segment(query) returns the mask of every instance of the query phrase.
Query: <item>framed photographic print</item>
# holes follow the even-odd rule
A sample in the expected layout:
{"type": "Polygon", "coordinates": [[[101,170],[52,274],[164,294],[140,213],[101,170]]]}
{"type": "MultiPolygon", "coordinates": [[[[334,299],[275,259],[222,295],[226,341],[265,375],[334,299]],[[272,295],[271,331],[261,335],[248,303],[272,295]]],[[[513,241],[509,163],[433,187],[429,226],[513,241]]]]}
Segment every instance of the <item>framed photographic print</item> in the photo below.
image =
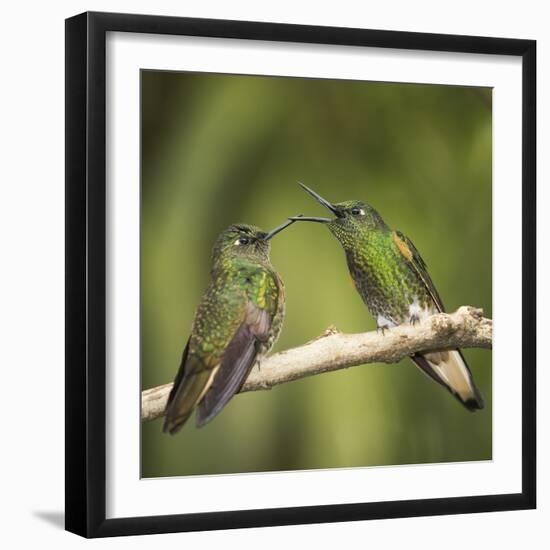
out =
{"type": "Polygon", "coordinates": [[[535,41],[525,40],[87,12],[66,20],[66,327],[66,529],[87,537],[96,537],[535,508],[535,41]]]}

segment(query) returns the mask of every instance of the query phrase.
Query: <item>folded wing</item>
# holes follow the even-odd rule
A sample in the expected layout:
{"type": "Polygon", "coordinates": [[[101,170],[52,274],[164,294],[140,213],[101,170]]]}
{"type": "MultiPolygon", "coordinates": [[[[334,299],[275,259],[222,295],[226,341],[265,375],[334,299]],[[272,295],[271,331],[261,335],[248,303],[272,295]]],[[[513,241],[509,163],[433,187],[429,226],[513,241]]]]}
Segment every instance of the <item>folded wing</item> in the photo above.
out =
{"type": "MultiPolygon", "coordinates": [[[[475,384],[470,370],[461,351],[457,350],[434,352],[423,354],[416,354],[411,358],[421,370],[435,381],[444,387],[470,411],[484,408],[484,402],[481,394],[475,384]]],[[[432,299],[435,311],[444,312],[444,306],[427,270],[427,266],[412,241],[400,232],[396,231],[393,236],[395,242],[400,253],[407,261],[409,266],[421,282],[432,299]]]]}
{"type": "Polygon", "coordinates": [[[271,317],[267,310],[258,308],[254,303],[248,301],[246,309],[246,316],[226,350],[216,375],[210,387],[199,404],[197,416],[197,426],[201,427],[213,419],[239,390],[248,376],[254,364],[257,357],[259,345],[268,338],[271,322],[271,317]]]}

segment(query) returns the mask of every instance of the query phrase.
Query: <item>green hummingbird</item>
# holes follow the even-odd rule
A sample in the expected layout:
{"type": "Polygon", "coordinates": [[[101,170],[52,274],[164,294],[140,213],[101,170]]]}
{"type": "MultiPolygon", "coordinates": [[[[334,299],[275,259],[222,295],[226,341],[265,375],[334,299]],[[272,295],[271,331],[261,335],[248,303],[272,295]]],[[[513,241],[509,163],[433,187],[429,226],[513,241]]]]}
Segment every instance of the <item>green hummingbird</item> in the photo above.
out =
{"type": "MultiPolygon", "coordinates": [[[[374,208],[362,201],[354,200],[332,204],[306,186],[300,183],[305,191],[334,214],[335,218],[305,217],[292,217],[288,219],[324,223],[337,239],[344,250],[352,279],[359,294],[376,321],[378,328],[383,331],[404,323],[415,323],[433,314],[445,311],[443,303],[428,273],[426,265],[412,241],[400,232],[391,229],[374,208]]],[[[448,351],[439,351],[416,354],[410,357],[424,373],[444,387],[471,412],[484,407],[482,396],[475,384],[470,370],[460,349],[448,351]]]]}
{"type": "Polygon", "coordinates": [[[183,353],[180,366],[166,405],[163,431],[173,434],[180,430],[197,406],[196,427],[201,427],[213,419],[239,390],[253,367],[272,347],[278,337],[282,327],[285,303],[283,283],[271,264],[270,257],[271,238],[291,224],[291,220],[267,233],[252,225],[242,224],[231,225],[220,234],[213,247],[211,269],[211,280],[196,310],[189,339],[183,353]]]}

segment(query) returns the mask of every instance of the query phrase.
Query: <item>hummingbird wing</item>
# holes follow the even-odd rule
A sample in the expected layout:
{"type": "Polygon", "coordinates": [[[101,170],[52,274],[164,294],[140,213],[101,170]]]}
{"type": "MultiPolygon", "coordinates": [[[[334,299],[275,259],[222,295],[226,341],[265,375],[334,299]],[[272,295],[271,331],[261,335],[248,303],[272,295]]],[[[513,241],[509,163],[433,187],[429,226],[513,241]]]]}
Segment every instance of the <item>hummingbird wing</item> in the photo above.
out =
{"type": "Polygon", "coordinates": [[[265,346],[270,337],[272,328],[272,321],[277,311],[281,288],[277,276],[264,270],[255,270],[245,277],[247,284],[247,299],[245,307],[245,317],[225,351],[218,371],[211,386],[199,403],[197,415],[197,426],[202,427],[214,418],[241,387],[247,378],[255,362],[261,347],[265,346]]]}
{"type": "Polygon", "coordinates": [[[181,429],[212,383],[222,358],[223,352],[228,345],[243,319],[246,298],[241,289],[229,286],[224,278],[219,277],[213,280],[205,292],[196,311],[190,336],[181,359],[180,366],[166,405],[163,431],[173,434],[181,429]]]}
{"type": "MultiPolygon", "coordinates": [[[[472,411],[483,408],[484,404],[482,396],[475,384],[470,370],[461,351],[457,350],[434,352],[423,354],[418,353],[410,357],[420,369],[432,379],[444,387],[468,409],[472,411]]],[[[445,312],[443,303],[427,270],[426,264],[412,241],[400,232],[395,230],[393,238],[399,252],[407,261],[407,265],[412,269],[432,299],[434,307],[439,312],[445,312]]]]}
{"type": "Polygon", "coordinates": [[[197,418],[197,427],[202,427],[217,415],[240,388],[248,376],[255,362],[258,352],[258,345],[268,338],[271,321],[271,316],[265,309],[261,309],[248,301],[246,318],[240,326],[226,350],[217,373],[211,386],[205,394],[198,407],[197,418]]]}
{"type": "Polygon", "coordinates": [[[166,405],[163,431],[174,435],[180,430],[191,415],[197,403],[208,389],[217,370],[217,366],[195,354],[190,354],[189,350],[192,336],[188,341],[183,354],[180,366],[166,405]]]}
{"type": "Polygon", "coordinates": [[[432,299],[435,306],[439,312],[444,312],[445,309],[443,303],[427,270],[426,264],[415,246],[409,238],[399,231],[394,231],[393,238],[401,255],[406,259],[410,267],[421,281],[432,299]]]}
{"type": "Polygon", "coordinates": [[[180,430],[198,404],[197,426],[201,427],[215,417],[244,383],[255,361],[260,347],[269,338],[272,321],[276,311],[280,292],[277,276],[262,269],[244,266],[237,279],[233,279],[229,286],[222,280],[217,280],[206,292],[196,312],[192,333],[184,352],[179,370],[167,402],[163,431],[173,434],[180,430]]]}

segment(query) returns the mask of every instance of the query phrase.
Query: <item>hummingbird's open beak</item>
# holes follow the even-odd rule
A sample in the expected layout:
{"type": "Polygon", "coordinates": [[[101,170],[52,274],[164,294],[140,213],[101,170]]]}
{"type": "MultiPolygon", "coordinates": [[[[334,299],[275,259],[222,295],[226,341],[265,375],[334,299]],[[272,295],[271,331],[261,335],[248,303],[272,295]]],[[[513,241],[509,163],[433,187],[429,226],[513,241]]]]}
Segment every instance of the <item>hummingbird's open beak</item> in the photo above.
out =
{"type": "Polygon", "coordinates": [[[301,215],[299,215],[291,219],[289,218],[286,222],[275,228],[264,236],[263,239],[264,241],[268,241],[274,236],[285,229],[286,228],[291,225],[297,220],[301,219],[301,215]]]}
{"type": "MultiPolygon", "coordinates": [[[[311,196],[321,204],[332,212],[335,216],[339,217],[338,209],[325,199],[304,184],[300,182],[298,182],[301,187],[311,196]]],[[[309,221],[323,223],[329,223],[333,221],[332,219],[328,218],[318,217],[298,216],[289,217],[289,220],[296,221],[309,221]]]]}
{"type": "Polygon", "coordinates": [[[319,217],[299,216],[292,216],[288,218],[291,221],[307,221],[323,223],[329,223],[333,221],[332,219],[328,218],[319,217]]]}

